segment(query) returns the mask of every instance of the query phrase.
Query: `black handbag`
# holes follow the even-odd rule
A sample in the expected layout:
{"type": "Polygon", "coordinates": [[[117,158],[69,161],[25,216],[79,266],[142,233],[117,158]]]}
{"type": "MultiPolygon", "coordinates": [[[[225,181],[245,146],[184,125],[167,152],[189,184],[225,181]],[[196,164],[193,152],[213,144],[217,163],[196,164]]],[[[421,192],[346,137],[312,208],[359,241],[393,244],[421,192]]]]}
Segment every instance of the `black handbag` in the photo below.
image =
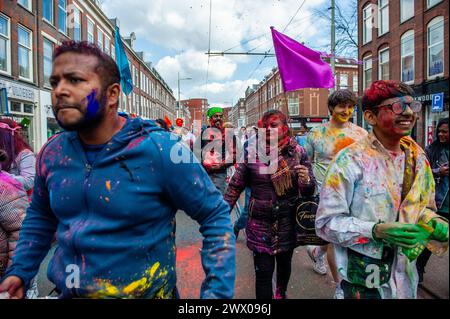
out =
{"type": "Polygon", "coordinates": [[[309,197],[301,197],[298,201],[298,205],[294,208],[295,212],[295,228],[296,244],[297,246],[312,245],[321,246],[329,243],[318,236],[317,236],[316,232],[315,223],[317,208],[318,208],[319,196],[311,196],[309,197]]]}

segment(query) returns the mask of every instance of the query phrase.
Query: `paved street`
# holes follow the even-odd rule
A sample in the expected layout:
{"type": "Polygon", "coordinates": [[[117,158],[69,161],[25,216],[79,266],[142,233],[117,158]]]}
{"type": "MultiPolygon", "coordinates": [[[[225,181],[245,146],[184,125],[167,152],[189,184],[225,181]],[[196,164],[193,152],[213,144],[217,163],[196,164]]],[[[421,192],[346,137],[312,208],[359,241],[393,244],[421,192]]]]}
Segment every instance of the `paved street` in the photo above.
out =
{"type": "MultiPolygon", "coordinates": [[[[187,299],[194,299],[199,297],[200,284],[203,279],[203,272],[200,258],[201,236],[198,230],[198,224],[181,211],[177,216],[177,264],[178,286],[181,297],[187,299]]],[[[324,299],[333,298],[334,288],[331,275],[321,276],[314,272],[304,247],[299,247],[295,252],[293,259],[292,274],[288,291],[288,297],[292,299],[324,299]]],[[[449,299],[449,257],[448,252],[442,259],[432,255],[425,276],[424,286],[429,292],[419,288],[419,298],[423,299],[442,298],[449,299]]],[[[237,267],[235,293],[235,299],[255,299],[253,259],[251,252],[246,246],[244,233],[241,231],[237,244],[237,267]]],[[[49,293],[54,288],[46,279],[47,257],[41,268],[38,278],[41,296],[49,293]]]]}

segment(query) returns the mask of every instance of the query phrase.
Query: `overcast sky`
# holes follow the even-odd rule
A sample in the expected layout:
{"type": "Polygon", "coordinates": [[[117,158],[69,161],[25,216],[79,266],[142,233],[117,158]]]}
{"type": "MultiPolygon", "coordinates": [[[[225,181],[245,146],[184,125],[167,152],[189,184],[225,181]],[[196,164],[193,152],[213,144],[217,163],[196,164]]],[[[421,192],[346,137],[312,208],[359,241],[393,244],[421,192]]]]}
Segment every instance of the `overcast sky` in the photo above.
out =
{"type": "MultiPolygon", "coordinates": [[[[177,74],[180,73],[180,78],[193,78],[181,81],[181,99],[206,97],[211,105],[230,106],[243,96],[247,86],[258,83],[277,65],[274,57],[265,58],[261,64],[262,56],[238,56],[228,55],[221,57],[211,57],[208,63],[209,30],[210,0],[103,0],[102,5],[104,12],[111,18],[116,17],[120,20],[121,35],[126,36],[135,31],[137,39],[134,47],[135,51],[144,51],[146,60],[152,62],[154,66],[173,90],[177,98],[177,74]]],[[[278,31],[282,31],[301,6],[300,10],[287,28],[284,33],[313,49],[320,51],[329,50],[329,22],[318,17],[314,10],[325,9],[330,0],[212,0],[211,31],[211,52],[264,52],[273,48],[269,26],[274,26],[278,31]]]]}

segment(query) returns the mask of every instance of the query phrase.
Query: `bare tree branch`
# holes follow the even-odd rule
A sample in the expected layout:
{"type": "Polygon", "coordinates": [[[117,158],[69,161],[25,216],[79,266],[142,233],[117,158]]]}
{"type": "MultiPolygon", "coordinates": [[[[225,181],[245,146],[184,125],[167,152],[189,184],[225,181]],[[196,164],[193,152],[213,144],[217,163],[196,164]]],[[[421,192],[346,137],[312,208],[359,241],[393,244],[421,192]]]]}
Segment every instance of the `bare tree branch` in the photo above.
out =
{"type": "MultiPolygon", "coordinates": [[[[345,11],[341,1],[341,5],[337,4],[335,6],[335,28],[336,38],[335,49],[336,55],[346,56],[357,58],[358,45],[357,22],[357,0],[351,0],[349,4],[350,10],[345,11]]],[[[320,18],[328,20],[331,24],[331,7],[325,7],[314,12],[320,18]]]]}

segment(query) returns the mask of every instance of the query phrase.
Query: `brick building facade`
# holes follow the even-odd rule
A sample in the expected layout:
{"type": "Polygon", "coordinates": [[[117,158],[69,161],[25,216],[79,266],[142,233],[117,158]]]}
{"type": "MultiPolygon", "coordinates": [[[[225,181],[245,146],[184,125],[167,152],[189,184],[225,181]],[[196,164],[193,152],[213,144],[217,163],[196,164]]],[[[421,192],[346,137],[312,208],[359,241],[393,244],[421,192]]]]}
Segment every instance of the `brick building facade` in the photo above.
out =
{"type": "MultiPolygon", "coordinates": [[[[294,132],[298,130],[303,122],[310,128],[328,120],[329,114],[327,103],[329,93],[329,89],[302,89],[285,93],[282,87],[282,83],[278,69],[275,68],[257,85],[247,88],[245,95],[246,123],[247,126],[256,126],[258,121],[267,110],[272,109],[277,109],[289,115],[291,128],[294,132]]],[[[353,59],[343,58],[336,58],[336,66],[335,70],[336,84],[337,89],[341,88],[350,89],[357,94],[358,80],[358,70],[357,61],[353,59]]]]}
{"type": "MultiPolygon", "coordinates": [[[[448,117],[449,83],[449,0],[400,0],[396,1],[380,0],[358,0],[359,55],[360,65],[359,93],[362,94],[365,88],[372,82],[379,79],[388,79],[402,81],[412,86],[416,94],[415,98],[423,103],[423,107],[412,135],[422,146],[427,146],[432,138],[434,128],[439,118],[448,117]],[[443,98],[442,109],[432,109],[433,99],[442,99],[443,98]]],[[[363,123],[362,116],[358,122],[363,123]]]]}
{"type": "MultiPolygon", "coordinates": [[[[0,2],[0,90],[7,93],[8,101],[7,105],[2,105],[0,116],[5,116],[7,106],[9,116],[24,126],[23,133],[36,152],[38,151],[51,135],[60,130],[51,110],[51,103],[49,77],[51,73],[53,49],[63,41],[69,39],[89,41],[96,44],[115,60],[114,33],[117,19],[110,20],[101,10],[97,0],[9,0],[0,2]]],[[[154,68],[143,60],[144,53],[134,52],[131,39],[125,39],[125,49],[129,60],[135,86],[133,92],[128,97],[122,96],[119,107],[121,111],[147,118],[162,117],[167,114],[173,120],[175,111],[175,99],[171,90],[154,68]]]]}

